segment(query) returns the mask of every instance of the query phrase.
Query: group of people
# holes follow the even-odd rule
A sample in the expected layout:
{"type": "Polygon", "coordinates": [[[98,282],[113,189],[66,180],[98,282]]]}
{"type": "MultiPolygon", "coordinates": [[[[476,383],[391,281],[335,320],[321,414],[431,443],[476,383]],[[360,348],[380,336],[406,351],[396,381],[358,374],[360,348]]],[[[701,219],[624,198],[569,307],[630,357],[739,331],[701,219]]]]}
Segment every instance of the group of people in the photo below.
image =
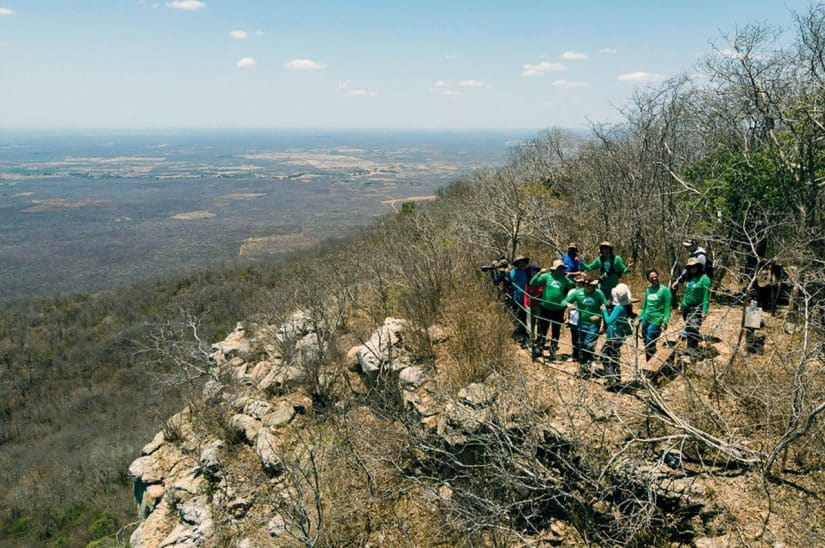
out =
{"type": "Polygon", "coordinates": [[[598,256],[588,263],[579,252],[577,243],[570,243],[566,253],[545,269],[530,263],[529,257],[519,256],[511,262],[501,256],[489,267],[492,281],[503,289],[516,319],[515,336],[536,360],[543,357],[549,332],[549,359],[556,360],[562,328],[566,324],[570,331],[572,352],[568,360],[580,363],[579,377],[593,376],[593,362],[600,358],[603,363],[607,389],[621,390],[620,351],[627,337],[633,335],[633,325],[636,321],[643,337],[646,360],[655,356],[658,340],[667,329],[670,319],[673,290],[683,283],[685,287],[680,306],[685,325],[682,335],[686,340],[687,350],[695,356],[701,339],[700,328],[709,306],[710,280],[707,270],[713,268],[706,252],[691,237],[682,243],[689,254],[686,268],[670,287],[661,284],[658,271],[652,268],[646,272],[648,286],[641,300],[641,309],[638,315],[633,312],[631,289],[620,280],[631,271],[634,260],[626,262],[614,252],[612,244],[606,240],[600,243],[598,256]],[[595,348],[603,330],[607,337],[598,354],[595,348]]]}

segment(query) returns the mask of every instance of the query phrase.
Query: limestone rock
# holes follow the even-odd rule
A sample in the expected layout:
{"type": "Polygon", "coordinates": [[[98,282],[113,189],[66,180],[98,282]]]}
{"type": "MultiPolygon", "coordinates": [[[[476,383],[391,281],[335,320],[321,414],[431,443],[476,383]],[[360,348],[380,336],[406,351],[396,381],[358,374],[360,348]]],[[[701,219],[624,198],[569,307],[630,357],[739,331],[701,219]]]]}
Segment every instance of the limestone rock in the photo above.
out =
{"type": "Polygon", "coordinates": [[[237,432],[242,433],[247,440],[251,442],[254,442],[259,430],[260,430],[262,425],[259,421],[248,415],[242,414],[234,414],[229,421],[229,426],[237,432]]]}
{"type": "Polygon", "coordinates": [[[409,359],[403,345],[403,334],[407,326],[406,320],[388,317],[381,328],[375,331],[369,340],[358,348],[356,355],[362,371],[365,375],[374,376],[384,367],[389,367],[393,370],[399,370],[409,365],[409,359]]]}
{"type": "Polygon", "coordinates": [[[212,347],[214,351],[212,357],[219,366],[226,361],[238,357],[242,357],[249,353],[250,349],[249,341],[246,338],[246,332],[242,324],[238,323],[233,331],[222,341],[213,345],[212,347]]]}
{"type": "Polygon", "coordinates": [[[222,440],[217,440],[210,443],[202,450],[198,461],[198,465],[201,472],[207,479],[213,479],[219,476],[222,465],[221,462],[220,454],[225,445],[222,440]]]}
{"type": "Polygon", "coordinates": [[[283,402],[277,406],[274,411],[263,418],[263,423],[265,427],[277,428],[285,425],[292,421],[296,413],[295,408],[291,405],[285,402],[283,402]]]}
{"type": "Polygon", "coordinates": [[[268,402],[260,400],[252,400],[244,406],[243,413],[256,419],[260,419],[271,412],[274,406],[268,402]]]}
{"type": "Polygon", "coordinates": [[[153,548],[159,546],[164,540],[173,528],[175,521],[176,521],[172,511],[167,504],[159,504],[148,516],[132,533],[129,540],[130,546],[137,548],[153,548]]]}
{"type": "Polygon", "coordinates": [[[167,470],[159,460],[152,455],[148,455],[139,458],[132,462],[129,467],[129,472],[132,477],[141,480],[144,484],[160,483],[166,476],[167,470]]]}
{"type": "Polygon", "coordinates": [[[292,313],[289,317],[279,328],[276,334],[276,340],[281,343],[295,339],[306,334],[309,330],[309,316],[303,311],[299,310],[292,313]]]}
{"type": "Polygon", "coordinates": [[[261,461],[261,465],[266,472],[271,475],[275,475],[280,474],[283,470],[283,464],[277,451],[277,439],[269,430],[263,429],[259,435],[256,444],[256,451],[261,461]]]}
{"type": "Polygon", "coordinates": [[[152,441],[147,444],[143,447],[141,451],[142,455],[150,455],[163,445],[166,441],[162,431],[156,434],[152,441]]]}
{"type": "Polygon", "coordinates": [[[427,375],[421,367],[415,366],[409,366],[400,371],[399,376],[399,382],[403,388],[416,388],[423,384],[427,381],[427,375]]]}
{"type": "Polygon", "coordinates": [[[170,534],[160,543],[160,548],[172,546],[203,546],[213,533],[213,523],[207,497],[203,495],[194,497],[179,506],[179,515],[180,521],[170,534]]]}
{"type": "Polygon", "coordinates": [[[472,383],[459,391],[458,398],[463,401],[474,407],[485,407],[490,405],[495,401],[497,394],[496,389],[485,384],[476,383],[472,383]]]}
{"type": "Polygon", "coordinates": [[[205,383],[203,390],[203,394],[204,400],[208,402],[216,399],[220,396],[224,389],[224,385],[215,380],[210,380],[205,383]]]}
{"type": "Polygon", "coordinates": [[[271,536],[275,538],[279,537],[286,532],[286,524],[284,518],[279,514],[275,514],[270,521],[268,525],[268,531],[271,536]]]}

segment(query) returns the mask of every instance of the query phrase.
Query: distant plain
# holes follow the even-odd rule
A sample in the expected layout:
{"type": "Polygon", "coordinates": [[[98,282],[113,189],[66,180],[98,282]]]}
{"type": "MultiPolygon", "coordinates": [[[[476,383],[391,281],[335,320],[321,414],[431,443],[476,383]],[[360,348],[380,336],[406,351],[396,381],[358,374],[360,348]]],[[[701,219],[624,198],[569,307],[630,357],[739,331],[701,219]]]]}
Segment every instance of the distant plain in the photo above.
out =
{"type": "Polygon", "coordinates": [[[324,239],[348,235],[378,216],[393,211],[406,199],[430,199],[439,187],[475,168],[503,163],[507,145],[526,135],[497,132],[260,132],[231,132],[79,133],[0,133],[0,299],[107,289],[150,278],[212,265],[279,254],[306,247],[324,239]]]}

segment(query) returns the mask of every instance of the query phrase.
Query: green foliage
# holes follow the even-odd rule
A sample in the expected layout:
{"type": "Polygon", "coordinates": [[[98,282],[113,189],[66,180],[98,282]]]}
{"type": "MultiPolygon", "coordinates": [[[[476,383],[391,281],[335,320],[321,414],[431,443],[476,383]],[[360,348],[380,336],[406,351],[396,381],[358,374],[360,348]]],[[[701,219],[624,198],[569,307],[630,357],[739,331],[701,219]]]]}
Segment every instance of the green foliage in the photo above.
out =
{"type": "Polygon", "coordinates": [[[115,530],[117,521],[115,515],[110,512],[103,512],[91,525],[89,528],[89,534],[94,539],[100,539],[114,532],[115,530]]]}
{"type": "Polygon", "coordinates": [[[400,215],[405,216],[412,215],[416,210],[416,203],[413,201],[406,201],[402,203],[399,213],[400,215]]]}

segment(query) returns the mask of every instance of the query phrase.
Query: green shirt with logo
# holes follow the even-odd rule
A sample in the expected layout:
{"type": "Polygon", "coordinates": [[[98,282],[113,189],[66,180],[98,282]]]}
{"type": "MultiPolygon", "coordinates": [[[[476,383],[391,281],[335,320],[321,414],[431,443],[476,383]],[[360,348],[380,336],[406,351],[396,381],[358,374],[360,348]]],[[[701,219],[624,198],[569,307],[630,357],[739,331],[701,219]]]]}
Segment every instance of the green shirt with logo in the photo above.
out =
{"type": "Polygon", "coordinates": [[[550,272],[540,273],[533,276],[529,283],[534,286],[543,284],[544,288],[541,300],[541,306],[549,310],[559,310],[564,308],[562,302],[570,289],[574,287],[574,283],[561,273],[556,274],[555,272],[550,272]]]}
{"type": "Polygon", "coordinates": [[[659,326],[669,322],[671,309],[671,292],[669,288],[661,284],[656,287],[647,287],[643,300],[639,320],[643,319],[652,324],[659,326]]]}

